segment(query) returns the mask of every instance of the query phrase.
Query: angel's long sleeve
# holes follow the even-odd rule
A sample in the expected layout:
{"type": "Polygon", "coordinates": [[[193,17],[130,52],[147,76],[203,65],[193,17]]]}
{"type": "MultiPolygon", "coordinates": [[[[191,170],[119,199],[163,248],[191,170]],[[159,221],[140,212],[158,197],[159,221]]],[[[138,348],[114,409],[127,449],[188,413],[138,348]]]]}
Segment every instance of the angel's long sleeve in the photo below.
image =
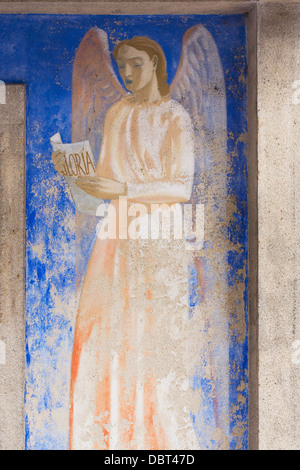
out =
{"type": "Polygon", "coordinates": [[[188,113],[176,102],[172,100],[162,100],[159,104],[153,103],[134,106],[129,104],[128,100],[122,100],[112,107],[106,118],[104,129],[104,137],[97,172],[101,176],[126,182],[128,199],[135,202],[152,203],[168,203],[185,202],[190,199],[193,184],[194,166],[194,143],[192,123],[188,113]]]}

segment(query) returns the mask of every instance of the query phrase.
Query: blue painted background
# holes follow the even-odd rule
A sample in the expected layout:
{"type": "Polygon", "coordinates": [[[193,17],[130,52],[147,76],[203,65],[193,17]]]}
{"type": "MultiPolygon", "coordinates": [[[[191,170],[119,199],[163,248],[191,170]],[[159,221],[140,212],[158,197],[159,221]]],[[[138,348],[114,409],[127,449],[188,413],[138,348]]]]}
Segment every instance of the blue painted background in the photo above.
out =
{"type": "MultiPolygon", "coordinates": [[[[245,17],[241,15],[229,16],[124,16],[0,15],[0,79],[8,83],[26,83],[26,124],[27,128],[26,147],[26,213],[27,219],[26,244],[26,449],[66,449],[68,445],[68,425],[67,418],[68,402],[69,372],[73,338],[72,318],[64,313],[74,297],[75,260],[74,209],[63,185],[55,182],[56,175],[51,160],[50,136],[59,131],[66,142],[71,140],[71,99],[72,67],[77,47],[88,30],[96,25],[108,32],[110,51],[118,40],[137,35],[146,35],[157,41],[165,52],[168,66],[169,84],[173,78],[179,62],[182,37],[186,30],[195,24],[202,23],[214,37],[222,60],[226,83],[228,120],[228,152],[232,157],[232,166],[229,178],[228,194],[236,199],[237,209],[228,228],[230,241],[243,248],[229,252],[230,271],[228,281],[229,287],[245,279],[238,278],[247,258],[247,174],[246,143],[238,137],[247,129],[246,100],[246,84],[240,77],[247,77],[246,58],[246,40],[245,17]],[[63,299],[61,305],[57,305],[57,298],[63,299]],[[53,394],[53,389],[60,391],[53,394]]],[[[231,339],[230,358],[232,380],[230,397],[232,408],[237,405],[237,386],[243,381],[247,385],[248,357],[247,334],[242,343],[233,335],[231,339]]],[[[248,411],[248,387],[242,392],[246,400],[238,405],[238,411],[233,414],[231,428],[246,424],[248,411]]],[[[230,447],[248,448],[248,433],[247,428],[242,437],[232,437],[230,447]]],[[[192,286],[191,302],[197,303],[197,295],[192,286]]],[[[246,323],[247,319],[247,278],[245,288],[246,323]]]]}

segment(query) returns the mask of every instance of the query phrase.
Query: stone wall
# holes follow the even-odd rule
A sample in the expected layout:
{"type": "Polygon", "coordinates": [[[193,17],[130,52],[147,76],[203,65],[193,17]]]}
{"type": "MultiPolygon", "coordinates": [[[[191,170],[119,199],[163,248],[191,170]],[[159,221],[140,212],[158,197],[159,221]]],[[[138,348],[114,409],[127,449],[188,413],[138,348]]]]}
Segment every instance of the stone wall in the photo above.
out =
{"type": "Polygon", "coordinates": [[[23,388],[24,366],[24,252],[25,214],[25,87],[21,85],[7,85],[0,106],[0,160],[1,164],[0,179],[0,197],[1,203],[0,224],[0,263],[1,267],[0,276],[1,285],[0,298],[0,337],[1,343],[0,372],[0,449],[23,449],[24,443],[23,420],[24,422],[23,410],[24,392],[23,388]]]}
{"type": "Polygon", "coordinates": [[[300,44],[299,39],[300,3],[269,3],[259,2],[258,9],[258,214],[258,263],[259,337],[258,348],[259,370],[259,445],[261,449],[300,449],[299,419],[300,387],[300,367],[295,348],[300,335],[299,286],[299,189],[300,162],[299,137],[300,102],[296,91],[300,83],[300,44]]]}

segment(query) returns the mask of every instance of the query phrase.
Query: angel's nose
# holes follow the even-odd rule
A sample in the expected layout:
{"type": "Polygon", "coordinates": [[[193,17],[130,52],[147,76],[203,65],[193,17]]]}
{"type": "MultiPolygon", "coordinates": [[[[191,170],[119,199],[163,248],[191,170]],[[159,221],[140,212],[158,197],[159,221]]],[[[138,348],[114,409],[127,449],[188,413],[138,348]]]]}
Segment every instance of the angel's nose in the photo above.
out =
{"type": "Polygon", "coordinates": [[[128,64],[125,65],[125,69],[124,71],[125,77],[130,77],[132,73],[132,67],[128,64]]]}

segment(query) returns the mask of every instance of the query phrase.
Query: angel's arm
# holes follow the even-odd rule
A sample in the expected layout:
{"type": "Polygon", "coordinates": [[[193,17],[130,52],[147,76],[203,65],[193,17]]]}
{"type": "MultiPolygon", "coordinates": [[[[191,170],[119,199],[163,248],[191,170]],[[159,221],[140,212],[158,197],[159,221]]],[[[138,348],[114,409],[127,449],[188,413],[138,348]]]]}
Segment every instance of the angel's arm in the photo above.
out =
{"type": "Polygon", "coordinates": [[[97,176],[93,177],[88,177],[84,176],[82,177],[78,177],[75,182],[77,186],[88,194],[98,199],[117,199],[121,196],[125,196],[127,194],[126,183],[121,182],[97,176]]]}
{"type": "MultiPolygon", "coordinates": [[[[186,202],[190,200],[192,190],[194,171],[194,142],[192,125],[189,115],[181,108],[180,112],[175,116],[170,124],[169,129],[170,140],[166,164],[168,171],[169,177],[159,180],[155,180],[148,182],[121,182],[101,177],[102,169],[106,167],[103,157],[108,151],[105,147],[105,137],[97,169],[98,176],[94,177],[83,177],[77,179],[76,184],[87,193],[97,198],[104,199],[116,199],[120,196],[127,196],[130,201],[145,203],[169,203],[186,202]]],[[[110,127],[109,112],[105,122],[105,128],[110,127]]]]}
{"type": "Polygon", "coordinates": [[[181,110],[181,112],[174,118],[170,127],[170,154],[169,158],[173,161],[167,162],[170,168],[170,177],[162,180],[155,180],[150,182],[134,183],[127,182],[127,196],[129,200],[145,203],[169,203],[186,202],[190,200],[192,190],[194,174],[194,138],[192,125],[190,117],[185,111],[181,110]]]}

